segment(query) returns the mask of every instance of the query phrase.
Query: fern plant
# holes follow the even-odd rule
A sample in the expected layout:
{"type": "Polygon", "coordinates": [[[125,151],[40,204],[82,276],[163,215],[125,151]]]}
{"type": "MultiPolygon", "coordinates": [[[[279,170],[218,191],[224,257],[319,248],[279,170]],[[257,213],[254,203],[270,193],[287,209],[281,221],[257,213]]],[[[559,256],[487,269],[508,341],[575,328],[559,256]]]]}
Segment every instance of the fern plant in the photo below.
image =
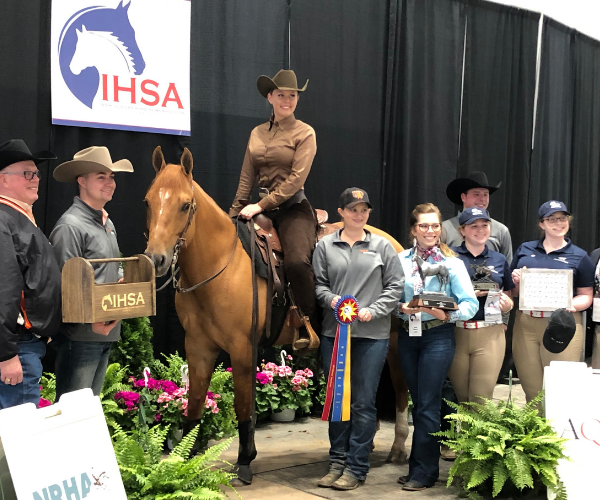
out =
{"type": "Polygon", "coordinates": [[[108,365],[105,377],[102,390],[100,394],[100,398],[105,418],[109,429],[116,429],[119,418],[123,415],[123,411],[119,406],[115,400],[114,396],[119,391],[125,391],[129,390],[129,386],[124,383],[127,376],[127,367],[121,367],[118,363],[108,365]]]}
{"type": "Polygon", "coordinates": [[[168,426],[157,426],[150,429],[145,435],[143,440],[139,440],[138,432],[128,433],[118,427],[113,435],[113,444],[123,483],[129,500],[169,500],[173,499],[210,500],[224,498],[220,486],[226,486],[234,490],[229,483],[236,475],[227,472],[219,465],[224,464],[230,468],[231,464],[219,460],[220,454],[231,445],[231,438],[209,448],[203,453],[190,458],[190,454],[200,427],[195,427],[172,451],[167,458],[162,458],[163,445],[169,430],[168,426]]]}
{"type": "Polygon", "coordinates": [[[40,380],[40,396],[54,404],[56,395],[56,378],[55,374],[51,373],[44,373],[40,380]]]}
{"type": "Polygon", "coordinates": [[[462,494],[474,499],[485,497],[522,498],[528,495],[537,495],[548,487],[556,490],[558,500],[566,500],[566,495],[556,473],[558,460],[566,458],[563,452],[565,439],[560,438],[547,420],[538,414],[538,409],[543,397],[542,392],[522,408],[509,401],[496,403],[487,399],[480,403],[465,403],[461,405],[448,402],[457,412],[446,417],[452,421],[450,430],[433,434],[445,438],[442,442],[456,452],[456,459],[449,472],[447,486],[456,485],[462,494]]]}
{"type": "Polygon", "coordinates": [[[150,365],[152,373],[159,379],[170,380],[178,385],[182,385],[181,367],[188,363],[177,353],[168,355],[162,354],[165,359],[165,363],[155,358],[150,365]]]}

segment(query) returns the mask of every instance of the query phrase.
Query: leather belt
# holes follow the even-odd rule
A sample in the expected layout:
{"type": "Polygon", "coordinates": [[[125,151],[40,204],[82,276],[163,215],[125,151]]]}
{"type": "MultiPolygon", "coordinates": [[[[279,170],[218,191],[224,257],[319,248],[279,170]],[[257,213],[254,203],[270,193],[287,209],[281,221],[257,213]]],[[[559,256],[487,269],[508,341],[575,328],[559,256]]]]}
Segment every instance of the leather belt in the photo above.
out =
{"type": "MultiPolygon", "coordinates": [[[[421,323],[421,331],[426,330],[434,328],[441,325],[446,324],[446,322],[442,320],[436,319],[435,319],[427,321],[421,323]]],[[[407,331],[409,331],[409,322],[405,320],[401,320],[402,327],[407,331]]]]}
{"type": "Polygon", "coordinates": [[[522,313],[529,316],[537,318],[549,318],[553,312],[545,311],[525,310],[523,310],[522,313]]]}

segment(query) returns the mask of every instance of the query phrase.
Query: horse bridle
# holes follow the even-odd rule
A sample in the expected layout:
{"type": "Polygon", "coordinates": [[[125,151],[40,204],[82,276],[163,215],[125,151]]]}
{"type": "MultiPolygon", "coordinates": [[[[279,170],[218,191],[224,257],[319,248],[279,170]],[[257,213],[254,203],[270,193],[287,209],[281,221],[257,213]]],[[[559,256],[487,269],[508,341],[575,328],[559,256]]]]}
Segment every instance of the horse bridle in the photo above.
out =
{"type": "MultiPolygon", "coordinates": [[[[181,279],[177,279],[179,268],[176,267],[180,251],[186,241],[185,235],[191,224],[193,217],[197,210],[197,205],[195,201],[193,201],[188,212],[188,217],[183,229],[175,243],[173,250],[173,255],[171,265],[171,277],[156,291],[162,291],[171,281],[176,291],[180,293],[188,293],[208,283],[218,277],[228,267],[232,260],[237,246],[237,242],[239,238],[237,224],[236,227],[236,232],[232,249],[228,260],[223,268],[209,278],[202,281],[189,288],[184,288],[180,286],[181,279]]],[[[193,195],[193,184],[192,186],[192,197],[193,195]]]]}

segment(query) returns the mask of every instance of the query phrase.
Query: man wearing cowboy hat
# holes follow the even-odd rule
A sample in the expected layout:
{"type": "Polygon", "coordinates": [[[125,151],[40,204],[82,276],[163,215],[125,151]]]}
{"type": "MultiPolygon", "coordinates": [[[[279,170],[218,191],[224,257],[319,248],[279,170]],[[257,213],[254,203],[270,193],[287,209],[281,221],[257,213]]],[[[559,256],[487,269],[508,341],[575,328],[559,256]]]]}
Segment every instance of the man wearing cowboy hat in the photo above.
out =
{"type": "Polygon", "coordinates": [[[46,340],[60,328],[61,314],[60,270],[47,238],[37,226],[32,211],[32,204],[37,200],[40,172],[37,168],[38,163],[57,158],[52,152],[44,151],[32,154],[23,140],[13,139],[0,145],[0,263],[2,270],[2,280],[0,286],[0,409],[31,402],[37,405],[40,399],[39,380],[42,374],[41,360],[46,351],[46,340]]]}
{"type": "MultiPolygon", "coordinates": [[[[476,208],[487,210],[489,203],[489,197],[501,186],[501,182],[495,186],[490,186],[486,174],[479,171],[469,173],[466,178],[457,178],[448,185],[446,191],[447,197],[454,203],[463,207],[461,211],[467,208],[476,208]]],[[[488,248],[503,254],[508,262],[512,261],[513,254],[511,237],[508,228],[503,224],[491,218],[490,236],[487,244],[488,248]]],[[[449,246],[461,246],[463,238],[458,229],[460,212],[456,216],[443,222],[441,240],[449,246]]]]}
{"type": "MultiPolygon", "coordinates": [[[[49,237],[61,268],[71,257],[83,257],[87,259],[104,258],[118,258],[120,254],[115,228],[103,206],[111,200],[116,187],[114,172],[133,172],[132,164],[126,159],[113,162],[107,148],[94,146],[76,153],[73,159],[56,167],[52,176],[59,182],[77,182],[80,195],[75,197],[72,205],[57,222],[49,237]]],[[[113,321],[107,323],[81,324],[65,323],[59,335],[52,343],[57,352],[56,365],[56,395],[57,401],[63,393],[90,387],[97,396],[102,388],[111,347],[120,337],[120,322],[113,321]]],[[[94,264],[95,282],[100,283],[118,282],[122,277],[122,271],[118,263],[94,264]]]]}

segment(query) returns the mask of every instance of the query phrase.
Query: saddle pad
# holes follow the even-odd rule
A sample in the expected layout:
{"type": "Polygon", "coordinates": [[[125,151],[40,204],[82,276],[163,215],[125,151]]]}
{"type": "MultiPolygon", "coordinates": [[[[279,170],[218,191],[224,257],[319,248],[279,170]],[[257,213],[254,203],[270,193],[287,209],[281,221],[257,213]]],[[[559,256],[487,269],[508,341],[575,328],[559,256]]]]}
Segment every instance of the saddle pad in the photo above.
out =
{"type": "MultiPolygon", "coordinates": [[[[232,218],[232,222],[238,225],[237,229],[239,238],[246,253],[251,257],[250,240],[250,234],[245,220],[236,218],[232,218]]],[[[255,261],[254,263],[256,274],[262,278],[268,279],[268,269],[266,264],[263,260],[260,250],[257,246],[255,254],[255,261]]]]}

